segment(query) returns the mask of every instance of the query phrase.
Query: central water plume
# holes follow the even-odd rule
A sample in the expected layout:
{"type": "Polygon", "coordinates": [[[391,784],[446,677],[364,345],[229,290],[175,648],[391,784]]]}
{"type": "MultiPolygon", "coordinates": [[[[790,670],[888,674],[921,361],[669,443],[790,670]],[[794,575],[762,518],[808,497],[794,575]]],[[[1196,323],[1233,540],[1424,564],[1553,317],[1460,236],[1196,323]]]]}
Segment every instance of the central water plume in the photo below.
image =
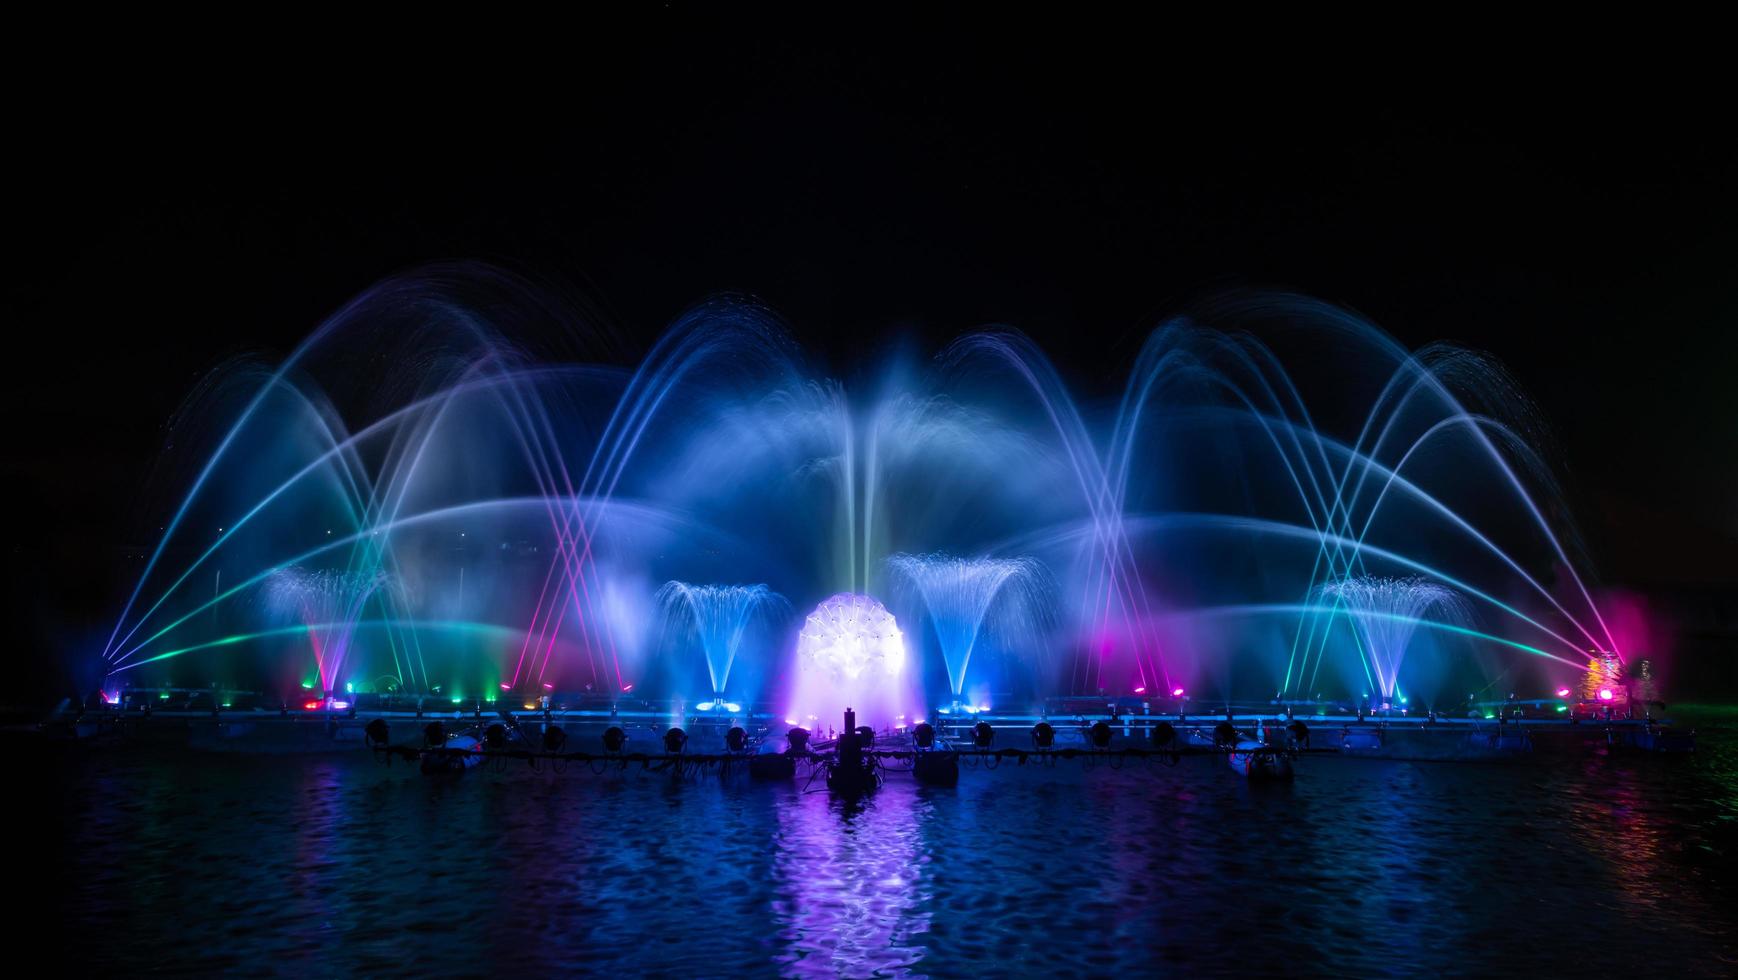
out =
{"type": "Polygon", "coordinates": [[[690,629],[697,638],[706,659],[713,693],[722,694],[746,630],[755,617],[785,605],[784,598],[763,584],[745,585],[699,585],[670,580],[658,591],[657,598],[667,625],[690,629]]]}
{"type": "Polygon", "coordinates": [[[1367,658],[1384,699],[1392,699],[1397,685],[1399,669],[1414,632],[1427,613],[1434,611],[1448,623],[1464,623],[1471,619],[1470,608],[1460,594],[1444,586],[1420,577],[1360,577],[1340,580],[1321,586],[1322,597],[1335,600],[1349,610],[1364,640],[1367,658]]]}
{"type": "MultiPolygon", "coordinates": [[[[286,568],[273,571],[266,581],[264,597],[274,611],[304,625],[322,691],[332,691],[338,688],[358,623],[370,600],[378,596],[390,613],[396,611],[391,600],[395,583],[391,576],[382,572],[366,573],[351,571],[310,571],[297,568],[286,568]]],[[[402,677],[402,668],[395,663],[396,677],[402,677]]]]}
{"type": "Polygon", "coordinates": [[[1004,621],[1015,623],[1037,612],[1044,578],[1042,565],[1030,558],[964,558],[940,554],[913,555],[901,554],[888,558],[889,567],[917,590],[930,619],[946,664],[952,693],[957,697],[963,691],[967,667],[988,615],[1005,589],[1012,589],[1004,605],[1004,621]]]}

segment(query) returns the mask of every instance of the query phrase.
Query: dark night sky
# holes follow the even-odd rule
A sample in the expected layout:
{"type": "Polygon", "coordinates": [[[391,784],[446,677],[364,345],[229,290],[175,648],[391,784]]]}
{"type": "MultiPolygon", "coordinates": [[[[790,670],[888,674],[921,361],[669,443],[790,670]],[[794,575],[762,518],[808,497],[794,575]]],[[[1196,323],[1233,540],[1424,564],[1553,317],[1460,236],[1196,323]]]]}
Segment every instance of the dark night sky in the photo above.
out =
{"type": "Polygon", "coordinates": [[[543,104],[401,76],[385,89],[222,98],[219,78],[124,86],[71,112],[43,104],[10,121],[14,148],[3,315],[9,329],[7,485],[13,595],[42,621],[41,643],[78,618],[113,615],[113,546],[134,539],[135,499],[168,417],[198,378],[227,355],[256,348],[283,352],[336,306],[380,278],[431,260],[492,260],[595,304],[634,347],[707,292],[733,288],[765,298],[836,373],[897,329],[935,344],[986,321],[1022,327],[1082,378],[1120,375],[1148,327],[1209,293],[1242,286],[1289,288],[1357,309],[1411,345],[1448,338],[1496,353],[1540,402],[1567,450],[1570,492],[1607,579],[1652,587],[1738,585],[1738,394],[1734,394],[1738,190],[1728,114],[1691,82],[1556,76],[1499,94],[1402,92],[1388,83],[1316,91],[1283,77],[1231,99],[1224,73],[1158,72],[1133,50],[1040,47],[979,40],[958,24],[933,24],[933,39],[888,45],[729,36],[668,11],[631,29],[595,30],[541,87],[543,104]]]}

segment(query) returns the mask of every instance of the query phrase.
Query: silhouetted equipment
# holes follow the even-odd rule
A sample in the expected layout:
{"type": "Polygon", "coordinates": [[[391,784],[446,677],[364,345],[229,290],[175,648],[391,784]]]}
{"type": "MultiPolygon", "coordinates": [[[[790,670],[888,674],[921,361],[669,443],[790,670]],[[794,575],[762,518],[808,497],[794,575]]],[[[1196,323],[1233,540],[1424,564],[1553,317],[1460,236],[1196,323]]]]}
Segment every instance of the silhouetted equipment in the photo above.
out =
{"type": "Polygon", "coordinates": [[[915,726],[912,732],[914,743],[919,749],[929,749],[933,747],[935,740],[935,729],[925,721],[915,726]]]}
{"type": "Polygon", "coordinates": [[[1174,727],[1168,722],[1161,721],[1152,728],[1151,737],[1153,745],[1158,748],[1166,748],[1172,746],[1176,740],[1176,732],[1174,727]]]}
{"type": "Polygon", "coordinates": [[[688,734],[679,727],[672,727],[663,735],[662,740],[667,753],[674,754],[682,752],[688,740],[688,734]]]}
{"type": "Polygon", "coordinates": [[[727,749],[732,752],[742,752],[746,748],[747,740],[747,733],[742,727],[731,727],[724,736],[727,749]]]}
{"type": "Polygon", "coordinates": [[[434,720],[423,728],[425,747],[434,748],[443,747],[447,741],[447,733],[444,723],[434,720]]]}
{"type": "Polygon", "coordinates": [[[845,708],[843,732],[835,742],[834,759],[827,772],[827,786],[834,792],[847,797],[855,797],[874,791],[880,782],[874,757],[866,754],[864,740],[853,709],[845,708]]]}
{"type": "Polygon", "coordinates": [[[1051,747],[1054,742],[1055,732],[1053,727],[1046,722],[1039,722],[1032,727],[1032,739],[1035,747],[1042,749],[1051,747]]]}
{"type": "Polygon", "coordinates": [[[794,778],[796,771],[796,759],[790,752],[754,754],[749,757],[749,765],[751,777],[757,780],[786,780],[794,778]]]}
{"type": "Polygon", "coordinates": [[[1104,749],[1109,747],[1113,733],[1110,725],[1106,722],[1101,720],[1093,724],[1089,731],[1089,739],[1095,748],[1104,749]]]}
{"type": "Polygon", "coordinates": [[[952,752],[925,752],[915,755],[913,762],[913,775],[916,780],[927,785],[949,786],[956,785],[959,779],[958,755],[952,752]]]}
{"type": "Polygon", "coordinates": [[[620,727],[612,726],[602,734],[603,744],[607,753],[620,753],[627,740],[627,735],[620,727]]]}
{"type": "Polygon", "coordinates": [[[567,735],[561,727],[551,724],[546,724],[542,733],[542,746],[544,751],[548,753],[559,753],[564,750],[567,740],[567,735]]]}
{"type": "Polygon", "coordinates": [[[992,745],[994,738],[994,730],[988,722],[980,721],[972,729],[973,744],[980,748],[987,748],[992,745]]]}
{"type": "Polygon", "coordinates": [[[365,727],[364,732],[368,745],[372,748],[383,748],[389,743],[389,727],[387,721],[381,718],[372,719],[365,727]]]}
{"type": "Polygon", "coordinates": [[[1229,721],[1221,721],[1214,726],[1214,745],[1220,747],[1227,747],[1234,746],[1239,739],[1234,727],[1229,721]]]}

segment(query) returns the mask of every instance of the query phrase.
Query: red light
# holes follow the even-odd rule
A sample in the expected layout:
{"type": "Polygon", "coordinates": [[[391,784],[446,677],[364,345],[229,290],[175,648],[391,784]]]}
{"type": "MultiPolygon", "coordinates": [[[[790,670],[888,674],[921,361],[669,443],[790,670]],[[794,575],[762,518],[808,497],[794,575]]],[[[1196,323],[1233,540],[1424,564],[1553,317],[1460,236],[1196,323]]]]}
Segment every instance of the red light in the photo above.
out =
{"type": "Polygon", "coordinates": [[[308,701],[303,706],[304,710],[313,711],[318,710],[323,706],[323,702],[319,701],[308,701]]]}
{"type": "Polygon", "coordinates": [[[1614,699],[1614,692],[1609,688],[1603,688],[1598,691],[1598,698],[1603,701],[1610,701],[1614,699]]]}

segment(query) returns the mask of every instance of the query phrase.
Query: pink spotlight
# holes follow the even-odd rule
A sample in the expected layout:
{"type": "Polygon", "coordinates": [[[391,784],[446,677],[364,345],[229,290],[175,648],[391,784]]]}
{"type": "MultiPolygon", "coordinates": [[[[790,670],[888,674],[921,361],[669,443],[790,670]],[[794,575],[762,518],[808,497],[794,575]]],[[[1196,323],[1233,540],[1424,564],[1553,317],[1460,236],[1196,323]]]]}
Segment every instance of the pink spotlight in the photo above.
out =
{"type": "Polygon", "coordinates": [[[1571,692],[1569,688],[1559,688],[1556,692],[1556,696],[1559,698],[1566,698],[1570,696],[1571,692]]]}
{"type": "Polygon", "coordinates": [[[1138,694],[1144,694],[1147,690],[1145,686],[1138,686],[1133,689],[1133,693],[1138,694]]]}
{"type": "Polygon", "coordinates": [[[546,683],[542,685],[545,690],[553,690],[553,684],[546,683]]]}
{"type": "Polygon", "coordinates": [[[1603,701],[1610,701],[1614,699],[1614,692],[1609,688],[1603,688],[1598,691],[1598,698],[1603,701]]]}
{"type": "Polygon", "coordinates": [[[1184,696],[1185,692],[1184,688],[1178,687],[1173,689],[1171,693],[1173,697],[1180,698],[1184,696]]]}
{"type": "Polygon", "coordinates": [[[502,683],[499,685],[502,690],[511,690],[511,686],[506,683],[502,683]]]}
{"type": "Polygon", "coordinates": [[[630,683],[623,686],[622,689],[623,692],[628,692],[632,690],[634,685],[630,683]]]}

